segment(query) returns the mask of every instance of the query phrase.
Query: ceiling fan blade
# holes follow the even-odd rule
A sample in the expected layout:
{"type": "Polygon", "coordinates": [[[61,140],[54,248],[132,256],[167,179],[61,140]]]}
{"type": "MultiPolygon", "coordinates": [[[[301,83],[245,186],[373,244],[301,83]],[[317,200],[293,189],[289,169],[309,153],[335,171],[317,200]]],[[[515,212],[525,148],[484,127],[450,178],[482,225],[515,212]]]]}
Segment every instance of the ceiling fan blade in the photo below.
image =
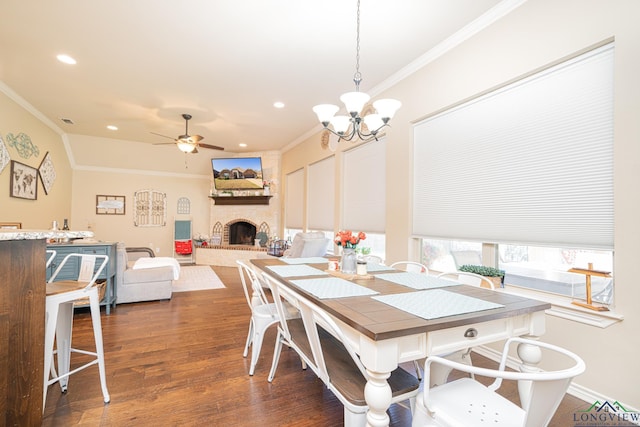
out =
{"type": "Polygon", "coordinates": [[[221,147],[213,145],[205,144],[201,143],[197,145],[202,148],[204,148],[218,150],[224,150],[224,147],[221,147]]]}
{"type": "Polygon", "coordinates": [[[152,132],[150,132],[151,134],[159,136],[166,138],[171,139],[175,141],[175,138],[164,135],[158,133],[152,132]]]}
{"type": "Polygon", "coordinates": [[[176,145],[176,142],[170,142],[168,143],[152,143],[152,145],[176,145]]]}

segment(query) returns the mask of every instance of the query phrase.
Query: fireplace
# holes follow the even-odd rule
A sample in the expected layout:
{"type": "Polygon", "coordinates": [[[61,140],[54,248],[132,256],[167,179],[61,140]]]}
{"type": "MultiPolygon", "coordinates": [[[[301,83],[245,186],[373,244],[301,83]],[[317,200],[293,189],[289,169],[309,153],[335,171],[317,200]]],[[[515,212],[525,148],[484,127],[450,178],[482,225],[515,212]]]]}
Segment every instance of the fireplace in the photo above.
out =
{"type": "Polygon", "coordinates": [[[240,220],[227,224],[226,228],[228,229],[228,244],[233,245],[254,245],[254,241],[256,237],[257,228],[256,225],[248,221],[240,220]]]}

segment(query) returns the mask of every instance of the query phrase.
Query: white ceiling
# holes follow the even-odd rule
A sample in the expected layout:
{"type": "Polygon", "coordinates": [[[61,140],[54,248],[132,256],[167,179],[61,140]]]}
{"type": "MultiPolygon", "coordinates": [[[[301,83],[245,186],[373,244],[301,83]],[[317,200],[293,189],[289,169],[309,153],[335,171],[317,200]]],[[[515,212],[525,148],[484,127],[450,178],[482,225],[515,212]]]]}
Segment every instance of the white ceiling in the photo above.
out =
{"type": "MultiPolygon", "coordinates": [[[[188,133],[204,135],[204,143],[221,146],[233,152],[280,149],[319,127],[311,106],[321,103],[338,103],[340,94],[352,90],[355,59],[356,0],[113,0],[109,1],[63,0],[40,1],[2,0],[0,7],[0,80],[66,133],[153,143],[170,141],[149,133],[154,132],[174,137],[184,133],[183,113],[192,114],[188,133]],[[77,66],[64,65],[55,59],[62,52],[77,59],[77,66]],[[273,107],[274,101],[283,101],[287,107],[279,110],[273,107]],[[118,131],[106,130],[109,124],[118,126],[118,131]],[[249,145],[245,150],[237,148],[241,141],[249,145]],[[62,123],[62,118],[72,119],[73,125],[62,123]]],[[[360,70],[364,79],[360,88],[374,96],[393,75],[501,2],[496,0],[362,0],[360,70]]]]}

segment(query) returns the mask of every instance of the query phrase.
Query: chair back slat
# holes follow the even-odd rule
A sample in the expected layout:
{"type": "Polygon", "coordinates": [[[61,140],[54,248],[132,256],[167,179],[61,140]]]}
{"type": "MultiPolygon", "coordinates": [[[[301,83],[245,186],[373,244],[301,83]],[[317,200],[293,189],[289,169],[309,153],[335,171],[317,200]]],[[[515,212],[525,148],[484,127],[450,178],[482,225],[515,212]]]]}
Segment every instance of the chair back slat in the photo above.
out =
{"type": "Polygon", "coordinates": [[[88,283],[83,288],[88,289],[92,287],[108,263],[109,259],[109,255],[93,254],[86,254],[73,253],[66,255],[51,276],[48,282],[49,283],[55,282],[58,275],[69,261],[74,258],[78,258],[80,262],[80,265],[78,269],[78,274],[77,282],[88,283]],[[96,267],[97,260],[101,260],[97,268],[96,267]]]}
{"type": "Polygon", "coordinates": [[[270,303],[270,302],[265,293],[263,283],[255,271],[248,265],[240,260],[236,260],[246,300],[250,308],[252,308],[258,305],[265,305],[270,303]]]}

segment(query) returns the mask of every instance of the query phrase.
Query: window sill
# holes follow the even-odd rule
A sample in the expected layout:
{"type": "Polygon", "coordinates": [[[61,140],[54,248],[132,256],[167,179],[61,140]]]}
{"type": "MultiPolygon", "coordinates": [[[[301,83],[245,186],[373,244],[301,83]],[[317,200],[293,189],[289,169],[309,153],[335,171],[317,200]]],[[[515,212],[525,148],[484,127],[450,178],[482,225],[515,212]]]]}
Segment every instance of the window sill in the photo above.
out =
{"type": "Polygon", "coordinates": [[[552,308],[545,312],[549,315],[601,328],[606,328],[623,320],[623,315],[612,311],[595,311],[580,307],[571,303],[571,299],[569,298],[507,285],[499,290],[506,293],[547,302],[552,304],[552,308]]]}

